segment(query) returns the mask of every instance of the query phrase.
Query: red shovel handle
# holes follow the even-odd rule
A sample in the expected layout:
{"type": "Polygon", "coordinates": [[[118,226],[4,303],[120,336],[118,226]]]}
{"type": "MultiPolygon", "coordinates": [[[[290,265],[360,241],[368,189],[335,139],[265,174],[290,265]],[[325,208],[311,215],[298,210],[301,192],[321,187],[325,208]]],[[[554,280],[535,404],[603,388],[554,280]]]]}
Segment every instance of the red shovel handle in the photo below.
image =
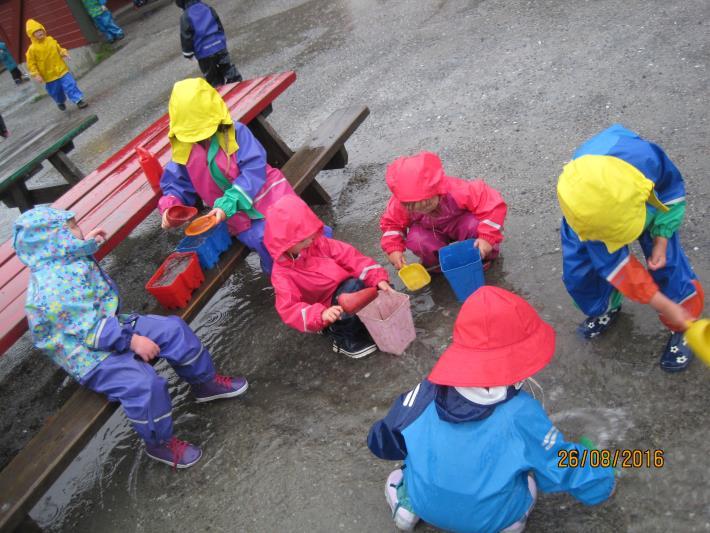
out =
{"type": "Polygon", "coordinates": [[[370,287],[351,293],[343,293],[338,296],[338,305],[340,305],[347,314],[355,314],[377,298],[377,294],[378,292],[376,287],[370,287]]]}

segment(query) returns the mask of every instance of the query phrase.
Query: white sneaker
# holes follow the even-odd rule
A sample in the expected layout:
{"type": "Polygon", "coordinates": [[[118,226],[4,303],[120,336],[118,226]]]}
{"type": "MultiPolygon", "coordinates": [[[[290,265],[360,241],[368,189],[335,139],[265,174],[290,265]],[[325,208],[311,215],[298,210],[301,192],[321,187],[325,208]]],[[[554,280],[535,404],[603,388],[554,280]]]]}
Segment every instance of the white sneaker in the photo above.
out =
{"type": "Polygon", "coordinates": [[[397,488],[402,481],[403,473],[401,469],[396,469],[388,476],[385,487],[385,496],[392,513],[396,528],[403,531],[412,531],[418,522],[420,518],[405,508],[400,506],[397,494],[397,488]]]}

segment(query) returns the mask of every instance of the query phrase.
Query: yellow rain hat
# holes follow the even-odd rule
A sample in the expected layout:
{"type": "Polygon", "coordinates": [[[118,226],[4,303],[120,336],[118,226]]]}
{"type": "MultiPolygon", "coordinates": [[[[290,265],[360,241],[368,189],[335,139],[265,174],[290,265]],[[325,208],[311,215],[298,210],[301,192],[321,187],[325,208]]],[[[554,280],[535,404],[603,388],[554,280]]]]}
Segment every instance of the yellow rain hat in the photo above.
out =
{"type": "Polygon", "coordinates": [[[643,175],[636,167],[619,158],[606,155],[585,155],[568,163],[564,168],[557,185],[557,190],[560,206],[566,220],[582,241],[593,240],[603,241],[610,253],[614,252],[637,239],[643,231],[646,218],[646,201],[663,212],[669,209],[658,199],[653,189],[654,183],[643,175]]]}
{"type": "Polygon", "coordinates": [[[228,125],[225,135],[218,139],[221,148],[229,155],[235,153],[238,148],[234,123],[224,101],[217,91],[202,78],[192,78],[175,82],[169,102],[169,108],[170,126],[168,134],[172,149],[172,160],[180,164],[186,164],[194,143],[210,138],[217,130],[220,125],[228,125]]]}

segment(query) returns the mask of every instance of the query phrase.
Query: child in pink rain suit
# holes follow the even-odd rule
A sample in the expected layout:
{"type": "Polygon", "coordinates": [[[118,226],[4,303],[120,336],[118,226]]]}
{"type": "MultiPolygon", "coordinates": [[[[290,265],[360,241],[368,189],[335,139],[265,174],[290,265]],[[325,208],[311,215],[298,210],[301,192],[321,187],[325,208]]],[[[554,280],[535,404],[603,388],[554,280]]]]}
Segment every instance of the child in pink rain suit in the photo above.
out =
{"type": "Polygon", "coordinates": [[[420,258],[424,266],[433,270],[438,268],[438,250],[454,242],[469,239],[475,239],[474,245],[479,251],[486,267],[499,253],[499,246],[503,238],[503,227],[507,207],[500,193],[481,180],[469,181],[445,175],[440,158],[432,152],[423,152],[413,156],[398,158],[388,166],[386,173],[387,184],[393,194],[380,221],[382,233],[381,246],[394,267],[398,269],[405,265],[404,252],[407,248],[420,258]]]}

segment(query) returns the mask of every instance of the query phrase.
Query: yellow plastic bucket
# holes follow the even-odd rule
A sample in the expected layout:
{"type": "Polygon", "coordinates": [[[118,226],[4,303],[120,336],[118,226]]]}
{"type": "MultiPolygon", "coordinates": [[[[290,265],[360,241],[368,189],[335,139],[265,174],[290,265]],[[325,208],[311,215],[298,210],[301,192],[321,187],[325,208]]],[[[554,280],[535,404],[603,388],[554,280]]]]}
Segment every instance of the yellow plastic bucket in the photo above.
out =
{"type": "Polygon", "coordinates": [[[420,263],[414,263],[403,266],[398,272],[399,277],[404,283],[408,290],[413,291],[419,290],[431,282],[431,277],[428,271],[420,263]]]}
{"type": "Polygon", "coordinates": [[[705,364],[710,366],[710,319],[701,319],[691,323],[685,334],[685,338],[688,344],[697,357],[701,359],[705,364]]]}

